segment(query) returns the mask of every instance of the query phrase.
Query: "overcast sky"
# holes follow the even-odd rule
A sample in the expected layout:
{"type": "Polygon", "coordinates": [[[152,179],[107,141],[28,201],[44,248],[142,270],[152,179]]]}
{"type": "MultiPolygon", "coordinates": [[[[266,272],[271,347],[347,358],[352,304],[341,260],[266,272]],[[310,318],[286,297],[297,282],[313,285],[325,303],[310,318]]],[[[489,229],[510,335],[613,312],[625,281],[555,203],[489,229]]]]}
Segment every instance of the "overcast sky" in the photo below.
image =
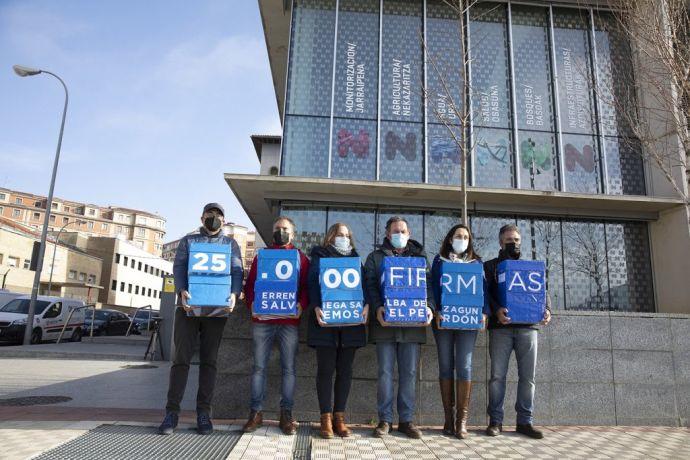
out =
{"type": "Polygon", "coordinates": [[[19,78],[10,69],[16,63],[47,69],[63,77],[71,93],[55,195],[64,199],[135,208],[159,214],[167,219],[166,242],[177,238],[197,226],[201,208],[207,201],[218,201],[226,206],[226,220],[252,226],[223,179],[223,172],[258,173],[259,164],[249,138],[250,134],[279,134],[280,126],[261,23],[256,0],[98,0],[0,0],[0,186],[42,195],[47,195],[64,95],[58,81],[47,75],[19,78]]]}

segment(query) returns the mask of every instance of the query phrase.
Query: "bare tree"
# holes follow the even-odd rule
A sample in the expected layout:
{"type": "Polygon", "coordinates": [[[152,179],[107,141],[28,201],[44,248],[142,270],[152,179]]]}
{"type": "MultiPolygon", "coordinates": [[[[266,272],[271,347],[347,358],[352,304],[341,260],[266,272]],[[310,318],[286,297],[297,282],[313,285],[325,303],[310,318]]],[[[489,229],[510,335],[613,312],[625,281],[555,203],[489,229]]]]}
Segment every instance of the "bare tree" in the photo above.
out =
{"type": "Polygon", "coordinates": [[[611,12],[602,13],[595,12],[595,18],[607,44],[615,42],[629,47],[629,56],[610,64],[612,68],[610,78],[599,78],[597,94],[604,109],[608,106],[615,114],[617,127],[629,138],[630,153],[636,151],[662,175],[690,212],[690,196],[688,192],[688,175],[690,171],[690,132],[688,124],[690,101],[690,13],[687,0],[608,0],[611,12]]]}

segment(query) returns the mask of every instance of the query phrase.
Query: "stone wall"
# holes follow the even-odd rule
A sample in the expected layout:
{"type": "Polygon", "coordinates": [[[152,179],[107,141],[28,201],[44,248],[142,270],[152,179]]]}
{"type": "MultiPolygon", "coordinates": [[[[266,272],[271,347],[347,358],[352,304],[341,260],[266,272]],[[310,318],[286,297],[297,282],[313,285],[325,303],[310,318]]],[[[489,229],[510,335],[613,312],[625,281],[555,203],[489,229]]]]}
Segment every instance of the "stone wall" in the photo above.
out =
{"type": "MultiPolygon", "coordinates": [[[[654,425],[688,426],[690,409],[690,315],[556,311],[551,324],[539,332],[535,423],[539,425],[654,425]]],[[[214,416],[228,418],[245,418],[249,409],[249,377],[252,366],[251,324],[243,304],[227,325],[219,355],[219,372],[214,409],[214,416]]],[[[349,418],[354,423],[366,423],[376,419],[376,385],[377,365],[374,345],[359,349],[355,361],[355,374],[348,406],[349,418]]],[[[442,409],[438,387],[437,357],[433,335],[429,329],[427,344],[422,348],[417,399],[417,421],[422,424],[442,424],[442,409]]],[[[315,352],[304,344],[306,329],[304,319],[300,331],[300,346],[297,361],[298,374],[295,395],[295,417],[300,420],[318,420],[318,407],[315,385],[316,365],[315,352]]],[[[471,425],[484,425],[486,421],[487,384],[489,365],[486,333],[480,333],[473,357],[473,392],[471,404],[471,425]]],[[[278,352],[274,350],[269,364],[265,411],[270,418],[276,417],[280,396],[280,368],[278,352]]],[[[517,376],[515,363],[512,357],[508,380],[505,424],[514,424],[515,416],[514,406],[517,376]]]]}

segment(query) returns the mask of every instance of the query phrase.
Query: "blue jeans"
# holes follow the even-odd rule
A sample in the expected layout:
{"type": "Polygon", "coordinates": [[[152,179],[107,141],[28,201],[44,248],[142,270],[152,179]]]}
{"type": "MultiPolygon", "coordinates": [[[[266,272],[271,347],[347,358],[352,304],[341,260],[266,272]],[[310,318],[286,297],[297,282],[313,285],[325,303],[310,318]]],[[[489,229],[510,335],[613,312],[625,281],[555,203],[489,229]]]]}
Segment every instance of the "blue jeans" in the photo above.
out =
{"type": "Polygon", "coordinates": [[[439,379],[456,379],[455,374],[457,374],[457,380],[464,381],[472,381],[472,356],[477,337],[478,331],[474,330],[443,330],[433,329],[438,353],[439,375],[439,379]]]}
{"type": "Polygon", "coordinates": [[[397,358],[399,389],[398,387],[397,408],[400,423],[411,422],[415,413],[417,365],[419,359],[420,347],[419,343],[412,343],[378,342],[376,346],[378,365],[378,380],[377,405],[379,421],[392,423],[393,417],[394,374],[394,366],[397,358]]]}
{"type": "Polygon", "coordinates": [[[491,361],[491,376],[489,384],[489,402],[487,410],[491,424],[502,424],[504,415],[503,409],[506,387],[506,377],[508,370],[511,353],[515,350],[518,373],[517,398],[515,408],[517,415],[516,424],[532,424],[533,418],[535,387],[535,377],[538,343],[538,333],[536,329],[520,328],[490,329],[490,337],[489,350],[491,361]]]}
{"type": "Polygon", "coordinates": [[[282,374],[282,396],[280,402],[280,409],[292,410],[294,403],[293,397],[294,393],[296,376],[295,366],[298,347],[298,327],[293,325],[262,324],[253,323],[253,332],[254,364],[251,380],[251,411],[261,411],[265,396],[266,378],[266,369],[274,340],[277,338],[280,355],[282,374]]]}

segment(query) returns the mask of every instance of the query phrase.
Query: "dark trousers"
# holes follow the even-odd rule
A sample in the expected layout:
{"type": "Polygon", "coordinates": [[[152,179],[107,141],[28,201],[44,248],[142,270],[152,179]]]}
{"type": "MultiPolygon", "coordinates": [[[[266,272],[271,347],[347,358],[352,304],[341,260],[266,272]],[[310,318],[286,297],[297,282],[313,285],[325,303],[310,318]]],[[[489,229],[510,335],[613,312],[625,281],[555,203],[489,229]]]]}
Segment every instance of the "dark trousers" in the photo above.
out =
{"type": "Polygon", "coordinates": [[[351,387],[352,373],[352,369],[356,348],[349,347],[345,348],[339,347],[316,347],[317,359],[317,376],[316,380],[317,392],[321,414],[335,412],[344,412],[351,387]],[[335,372],[335,385],[333,385],[333,375],[335,372]],[[333,402],[333,393],[335,393],[335,398],[333,402]]]}
{"type": "Polygon", "coordinates": [[[177,308],[175,313],[174,328],[174,344],[175,348],[173,362],[170,371],[169,388],[168,392],[166,410],[179,413],[187,382],[190,364],[194,351],[197,335],[199,336],[200,352],[200,362],[197,398],[197,412],[211,413],[211,405],[217,372],[216,365],[218,352],[227,318],[209,317],[188,317],[182,308],[177,308]]]}

